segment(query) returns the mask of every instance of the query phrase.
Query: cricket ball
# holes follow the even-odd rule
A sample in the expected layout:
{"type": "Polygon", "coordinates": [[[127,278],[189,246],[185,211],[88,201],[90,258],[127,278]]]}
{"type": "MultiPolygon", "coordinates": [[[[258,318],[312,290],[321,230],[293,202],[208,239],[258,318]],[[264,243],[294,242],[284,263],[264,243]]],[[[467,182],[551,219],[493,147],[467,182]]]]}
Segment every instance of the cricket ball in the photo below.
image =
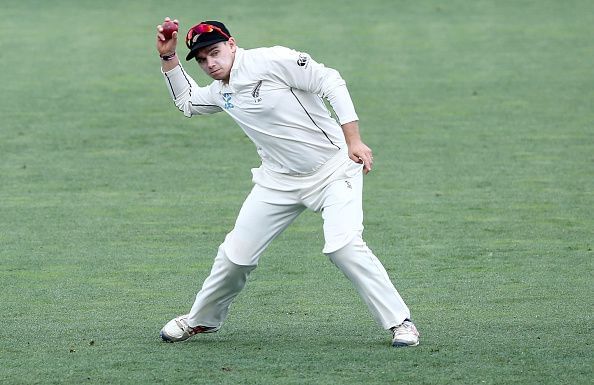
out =
{"type": "Polygon", "coordinates": [[[162,29],[162,33],[164,36],[166,40],[168,40],[172,38],[172,36],[173,32],[177,32],[178,30],[178,25],[172,21],[166,21],[161,25],[162,29]]]}

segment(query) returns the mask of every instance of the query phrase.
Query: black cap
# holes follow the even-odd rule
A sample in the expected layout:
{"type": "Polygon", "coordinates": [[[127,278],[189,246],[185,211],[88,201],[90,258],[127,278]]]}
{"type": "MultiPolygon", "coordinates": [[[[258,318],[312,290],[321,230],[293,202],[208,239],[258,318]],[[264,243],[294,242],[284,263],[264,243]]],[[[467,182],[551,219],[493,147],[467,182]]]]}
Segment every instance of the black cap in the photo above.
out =
{"type": "Polygon", "coordinates": [[[230,40],[231,34],[223,23],[216,21],[204,21],[189,29],[189,30],[186,36],[186,44],[190,50],[186,58],[187,61],[192,60],[200,49],[217,43],[230,40]],[[212,30],[209,32],[200,32],[201,29],[212,30]]]}

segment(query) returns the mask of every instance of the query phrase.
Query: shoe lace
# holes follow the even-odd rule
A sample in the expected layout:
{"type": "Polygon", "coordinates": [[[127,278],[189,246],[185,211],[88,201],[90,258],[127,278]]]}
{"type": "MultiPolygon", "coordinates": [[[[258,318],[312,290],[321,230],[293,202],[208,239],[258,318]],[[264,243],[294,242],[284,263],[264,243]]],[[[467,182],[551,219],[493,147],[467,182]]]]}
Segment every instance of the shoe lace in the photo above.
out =
{"type": "Polygon", "coordinates": [[[181,328],[180,329],[184,331],[185,332],[189,332],[190,328],[187,322],[187,318],[181,318],[177,320],[176,321],[177,325],[181,328]]]}
{"type": "Polygon", "coordinates": [[[209,332],[213,329],[215,329],[215,327],[208,327],[199,325],[193,327],[188,325],[187,318],[180,318],[180,319],[176,321],[178,325],[184,332],[184,333],[188,333],[191,336],[200,333],[209,332]]]}
{"type": "Polygon", "coordinates": [[[393,337],[394,336],[409,333],[413,333],[418,334],[414,325],[411,321],[407,320],[406,319],[403,323],[399,325],[392,328],[393,337]]]}

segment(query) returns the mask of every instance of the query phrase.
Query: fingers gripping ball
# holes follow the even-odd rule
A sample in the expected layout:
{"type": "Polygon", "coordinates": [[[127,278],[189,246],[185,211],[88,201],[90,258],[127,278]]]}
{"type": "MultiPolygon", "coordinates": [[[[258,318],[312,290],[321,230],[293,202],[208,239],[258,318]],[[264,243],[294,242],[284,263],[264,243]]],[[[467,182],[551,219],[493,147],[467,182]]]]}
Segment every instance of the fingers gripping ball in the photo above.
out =
{"type": "Polygon", "coordinates": [[[172,21],[165,21],[162,25],[162,33],[166,40],[168,40],[172,38],[172,36],[173,32],[177,32],[178,30],[178,25],[172,21]]]}

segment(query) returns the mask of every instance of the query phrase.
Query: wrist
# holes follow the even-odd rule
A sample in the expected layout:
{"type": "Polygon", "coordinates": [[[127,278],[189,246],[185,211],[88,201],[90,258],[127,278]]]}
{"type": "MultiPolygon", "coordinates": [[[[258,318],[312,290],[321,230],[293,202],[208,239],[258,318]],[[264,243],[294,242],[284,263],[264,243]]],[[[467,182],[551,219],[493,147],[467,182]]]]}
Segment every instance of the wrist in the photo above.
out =
{"type": "Polygon", "coordinates": [[[174,51],[172,52],[171,52],[160,54],[160,56],[161,60],[165,61],[169,61],[174,59],[176,56],[176,52],[174,51]]]}
{"type": "Polygon", "coordinates": [[[361,139],[361,137],[359,131],[358,122],[356,121],[352,121],[354,122],[349,122],[344,124],[341,126],[343,131],[344,136],[346,141],[349,146],[354,143],[363,141],[361,139]]]}

